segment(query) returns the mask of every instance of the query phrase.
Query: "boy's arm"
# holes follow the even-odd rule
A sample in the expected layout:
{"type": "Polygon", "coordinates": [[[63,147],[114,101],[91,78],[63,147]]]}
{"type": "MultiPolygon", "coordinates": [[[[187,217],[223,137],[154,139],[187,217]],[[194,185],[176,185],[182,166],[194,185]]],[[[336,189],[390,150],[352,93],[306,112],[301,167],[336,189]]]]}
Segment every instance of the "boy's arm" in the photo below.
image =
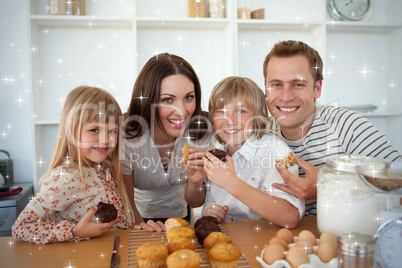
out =
{"type": "Polygon", "coordinates": [[[228,161],[225,165],[221,162],[210,153],[206,153],[206,156],[213,161],[205,159],[204,164],[209,179],[217,185],[230,193],[234,197],[243,203],[263,218],[276,224],[290,228],[295,228],[300,220],[300,215],[297,208],[285,200],[274,196],[253,187],[242,180],[236,175],[232,158],[228,156],[226,157],[228,161]]]}

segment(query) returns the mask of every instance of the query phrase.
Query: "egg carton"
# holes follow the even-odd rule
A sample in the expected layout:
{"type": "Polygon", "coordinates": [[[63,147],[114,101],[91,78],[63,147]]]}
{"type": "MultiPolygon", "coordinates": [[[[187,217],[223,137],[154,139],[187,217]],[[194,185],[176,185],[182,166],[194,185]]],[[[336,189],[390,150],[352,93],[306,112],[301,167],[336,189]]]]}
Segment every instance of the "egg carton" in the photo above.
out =
{"type": "MultiPolygon", "coordinates": [[[[301,268],[337,268],[338,266],[338,258],[333,258],[330,262],[326,263],[322,262],[320,258],[315,254],[308,254],[309,262],[310,263],[303,264],[298,267],[301,268]]],[[[261,255],[256,257],[256,260],[260,263],[262,267],[267,268],[292,268],[292,266],[285,260],[278,260],[274,262],[274,263],[270,265],[266,263],[263,259],[264,251],[265,253],[265,248],[261,251],[261,255]]],[[[293,247],[297,241],[297,237],[294,237],[294,239],[295,243],[289,244],[289,248],[293,247]]],[[[318,247],[319,246],[313,246],[314,252],[316,252],[318,247]]],[[[319,244],[319,239],[317,239],[317,244],[319,244]]],[[[287,251],[286,250],[285,253],[285,257],[287,253],[287,251]]]]}

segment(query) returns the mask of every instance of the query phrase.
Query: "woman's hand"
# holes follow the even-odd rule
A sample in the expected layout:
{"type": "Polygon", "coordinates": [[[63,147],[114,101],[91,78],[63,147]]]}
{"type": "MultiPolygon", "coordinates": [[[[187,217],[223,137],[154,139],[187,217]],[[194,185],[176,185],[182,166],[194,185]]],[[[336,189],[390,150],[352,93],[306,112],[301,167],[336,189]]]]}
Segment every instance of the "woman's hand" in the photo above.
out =
{"type": "Polygon", "coordinates": [[[230,156],[226,156],[227,163],[220,160],[209,152],[205,152],[205,156],[203,159],[204,165],[204,169],[207,175],[209,180],[216,184],[218,186],[230,192],[230,187],[235,186],[235,182],[239,179],[236,173],[234,165],[233,160],[230,156]]]}
{"type": "Polygon", "coordinates": [[[83,238],[87,238],[96,237],[111,229],[113,226],[114,221],[107,223],[95,223],[91,221],[92,218],[98,210],[97,207],[95,207],[90,209],[86,215],[74,226],[72,230],[72,234],[74,237],[83,238]]]}
{"type": "Polygon", "coordinates": [[[147,223],[143,222],[141,222],[133,227],[133,229],[138,230],[148,230],[152,231],[153,230],[159,232],[166,231],[165,225],[160,221],[155,222],[152,220],[148,220],[147,223]]]}
{"type": "Polygon", "coordinates": [[[217,218],[218,222],[224,222],[228,212],[229,208],[227,205],[223,206],[222,206],[214,204],[212,205],[207,210],[206,208],[205,216],[212,216],[216,218],[217,218]]]}
{"type": "Polygon", "coordinates": [[[198,147],[194,147],[196,148],[190,148],[189,151],[189,159],[187,162],[186,167],[186,171],[188,179],[194,184],[198,184],[203,181],[206,176],[206,174],[204,170],[204,165],[203,161],[204,153],[203,149],[198,147]]]}

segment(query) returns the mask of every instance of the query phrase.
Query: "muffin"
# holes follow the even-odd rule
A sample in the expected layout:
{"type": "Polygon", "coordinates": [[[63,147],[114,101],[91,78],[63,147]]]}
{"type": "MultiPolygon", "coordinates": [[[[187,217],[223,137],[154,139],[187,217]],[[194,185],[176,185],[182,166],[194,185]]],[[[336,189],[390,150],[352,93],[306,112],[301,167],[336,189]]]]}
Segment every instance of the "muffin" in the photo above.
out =
{"type": "Polygon", "coordinates": [[[239,249],[231,243],[222,242],[218,242],[209,250],[208,255],[212,267],[215,268],[222,268],[220,267],[228,268],[237,267],[238,259],[239,258],[241,254],[239,249]]]}
{"type": "Polygon", "coordinates": [[[188,227],[180,226],[181,227],[177,227],[173,228],[166,232],[166,236],[169,243],[173,238],[178,237],[184,237],[190,239],[194,236],[195,232],[194,230],[188,227]]]}
{"type": "Polygon", "coordinates": [[[229,236],[222,232],[212,232],[204,239],[203,244],[205,249],[206,249],[207,254],[209,251],[215,244],[219,242],[223,242],[232,243],[232,241],[229,236]]]}
{"type": "Polygon", "coordinates": [[[166,231],[168,231],[173,228],[182,226],[187,227],[189,227],[189,225],[188,221],[185,220],[180,218],[168,218],[165,223],[166,231]]]}
{"type": "Polygon", "coordinates": [[[157,268],[164,267],[168,253],[168,249],[163,245],[158,243],[152,242],[148,242],[146,243],[141,245],[136,251],[136,255],[140,268],[157,268]]]}
{"type": "Polygon", "coordinates": [[[215,224],[218,224],[218,222],[217,218],[216,218],[212,216],[204,216],[200,218],[195,222],[194,227],[195,230],[200,224],[208,223],[206,222],[211,222],[215,224]]]}
{"type": "Polygon", "coordinates": [[[227,162],[226,156],[226,152],[222,150],[218,149],[211,149],[213,150],[208,151],[216,157],[223,162],[227,162]]]}
{"type": "Polygon", "coordinates": [[[113,204],[109,204],[101,202],[99,202],[97,206],[98,209],[96,213],[95,214],[96,220],[102,223],[107,223],[112,221],[116,219],[118,215],[118,211],[117,210],[113,204]]]}
{"type": "Polygon", "coordinates": [[[200,224],[199,224],[195,230],[195,232],[198,242],[202,245],[203,245],[204,239],[212,232],[221,232],[221,229],[219,225],[212,222],[206,222],[208,223],[200,224]]]}
{"type": "Polygon", "coordinates": [[[182,249],[188,249],[195,250],[195,244],[189,239],[185,237],[174,237],[176,238],[172,238],[170,242],[167,245],[169,255],[176,251],[182,249]]]}
{"type": "Polygon", "coordinates": [[[170,268],[192,268],[199,267],[201,260],[200,255],[196,252],[194,250],[186,249],[182,249],[176,251],[170,255],[167,259],[167,267],[170,268]]]}

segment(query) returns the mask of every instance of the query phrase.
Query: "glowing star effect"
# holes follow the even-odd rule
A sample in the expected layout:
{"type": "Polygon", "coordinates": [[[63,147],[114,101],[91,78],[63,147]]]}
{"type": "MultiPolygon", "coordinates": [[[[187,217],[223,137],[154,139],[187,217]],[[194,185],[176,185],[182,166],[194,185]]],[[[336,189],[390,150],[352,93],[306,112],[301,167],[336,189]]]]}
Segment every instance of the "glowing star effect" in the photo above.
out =
{"type": "Polygon", "coordinates": [[[187,39],[183,37],[182,38],[181,32],[180,32],[178,37],[177,37],[173,39],[178,40],[179,44],[181,45],[181,41],[187,39]]]}
{"type": "Polygon", "coordinates": [[[22,109],[22,102],[26,101],[25,100],[24,98],[23,100],[20,94],[19,98],[14,100],[15,101],[19,103],[19,108],[22,109]]]}
{"type": "Polygon", "coordinates": [[[142,100],[147,98],[149,97],[145,97],[142,95],[142,91],[141,94],[139,97],[133,97],[140,100],[142,106],[142,100]]]}
{"type": "Polygon", "coordinates": [[[5,75],[5,77],[1,80],[3,80],[5,84],[12,84],[10,85],[14,84],[15,80],[13,76],[9,76],[5,75]]]}
{"type": "Polygon", "coordinates": [[[62,105],[65,100],[63,97],[62,97],[61,96],[58,100],[62,105]]]}
{"type": "Polygon", "coordinates": [[[59,65],[63,64],[64,61],[60,56],[57,60],[57,61],[59,65]]]}
{"type": "Polygon", "coordinates": [[[250,45],[250,43],[246,42],[244,38],[243,37],[243,41],[239,44],[243,46],[243,48],[249,47],[250,45]]]}
{"type": "Polygon", "coordinates": [[[366,75],[370,73],[373,73],[373,71],[368,71],[366,68],[365,64],[364,62],[364,66],[362,71],[355,71],[358,73],[362,73],[364,78],[364,83],[366,79],[366,75]]]}
{"type": "Polygon", "coordinates": [[[4,131],[3,132],[1,135],[3,136],[3,139],[5,139],[8,134],[4,131]]]}
{"type": "Polygon", "coordinates": [[[71,261],[70,259],[68,266],[63,266],[66,268],[74,268],[77,266],[73,266],[71,265],[71,261]]]}

